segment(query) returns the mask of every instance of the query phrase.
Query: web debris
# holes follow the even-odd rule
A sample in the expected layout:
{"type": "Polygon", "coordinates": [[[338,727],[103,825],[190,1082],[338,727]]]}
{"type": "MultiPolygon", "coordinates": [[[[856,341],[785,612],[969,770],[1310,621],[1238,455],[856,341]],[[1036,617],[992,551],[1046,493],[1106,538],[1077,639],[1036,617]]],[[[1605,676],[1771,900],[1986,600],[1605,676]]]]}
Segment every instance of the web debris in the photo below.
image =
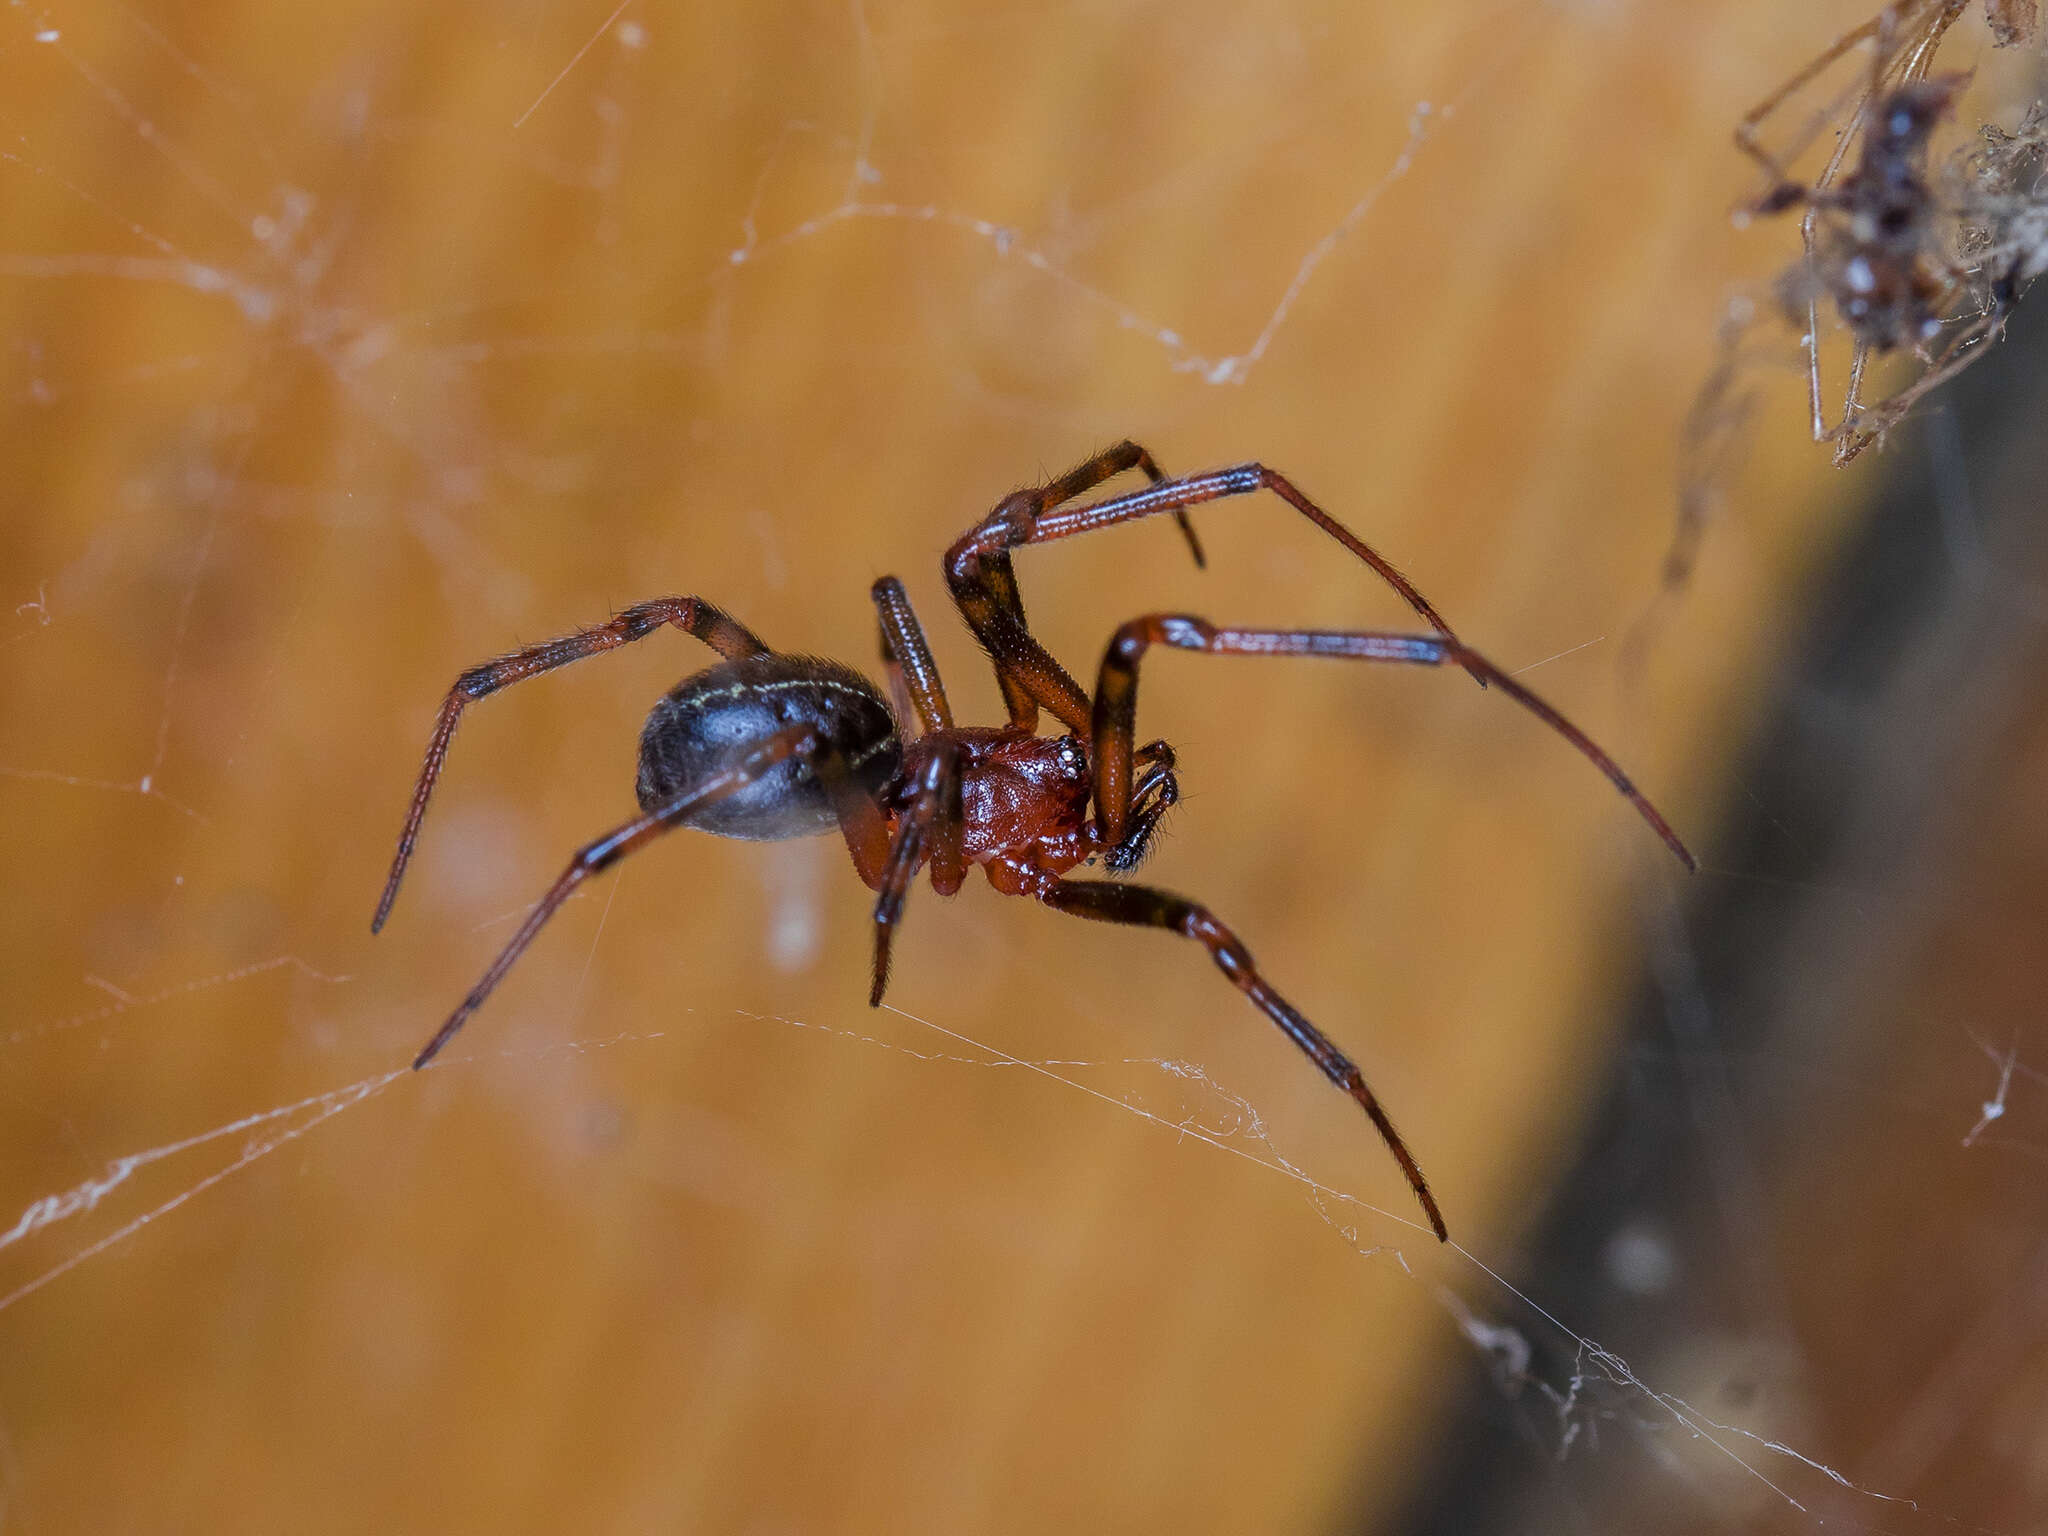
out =
{"type": "MultiPolygon", "coordinates": [[[[1959,151],[1936,173],[1929,170],[1931,139],[1970,77],[1931,72],[1943,38],[1967,8],[1967,0],[1899,0],[1843,35],[1746,115],[1736,130],[1736,144],[1762,167],[1770,184],[1735,219],[1799,210],[1803,253],[1778,282],[1782,309],[1801,330],[1814,441],[1833,444],[1837,466],[1884,439],[1922,397],[1969,366],[2002,336],[2012,309],[2048,262],[2048,103],[2034,100],[2012,132],[1986,122],[1977,149],[1959,151]],[[1870,62],[1853,83],[1796,126],[1782,148],[1766,148],[1762,132],[1841,61],[1867,49],[1870,62]],[[1839,419],[1830,424],[1822,380],[1821,300],[1831,300],[1853,343],[1839,419]],[[1862,395],[1871,360],[1900,349],[1914,357],[1918,373],[1884,400],[1867,404],[1862,395]],[[1791,169],[1832,123],[1836,147],[1809,181],[1791,169]]],[[[1985,0],[1984,13],[1996,48],[2031,41],[2037,26],[2033,0],[1985,0]]],[[[1724,363],[1739,351],[1740,333],[1723,341],[1724,363]]],[[[1711,381],[1701,400],[1726,391],[1725,382],[1711,381]]]]}
{"type": "Polygon", "coordinates": [[[1496,21],[1503,38],[1485,64],[1446,102],[1417,101],[1411,109],[1406,140],[1387,169],[1367,186],[1335,224],[1304,253],[1257,334],[1241,352],[1212,357],[1196,350],[1178,329],[1160,323],[1118,297],[1076,275],[1043,248],[1027,243],[1016,228],[935,204],[870,199],[863,190],[884,180],[870,156],[880,110],[874,43],[860,0],[850,0],[862,58],[866,102],[842,201],[765,240],[757,232],[757,215],[770,171],[791,131],[815,131],[807,121],[790,124],[771,152],[756,183],[754,199],[742,220],[742,242],[727,253],[730,266],[744,266],[844,223],[872,220],[932,224],[964,232],[986,242],[1000,259],[1016,259],[1090,305],[1112,315],[1120,329],[1137,333],[1166,350],[1174,372],[1193,375],[1210,385],[1243,384],[1265,356],[1319,270],[1367,218],[1391,188],[1407,176],[1425,146],[1473,96],[1490,85],[1533,40],[1536,11],[1523,12],[1519,33],[1496,21]]]}
{"type": "Polygon", "coordinates": [[[2006,1051],[2000,1052],[1972,1032],[1968,1032],[1970,1038],[1998,1069],[1996,1087],[1992,1098],[1981,1103],[1978,1121],[1962,1138],[1961,1145],[1966,1148],[1974,1146],[1994,1122],[2001,1120],[2007,1112],[2009,1091],[2015,1073],[2040,1081],[2048,1080],[2047,1076],[2020,1065],[2018,1059],[2019,1031],[2015,1030],[2013,1041],[2006,1051]]]}
{"type": "Polygon", "coordinates": [[[287,968],[309,979],[335,986],[350,981],[349,975],[327,975],[294,955],[283,955],[168,987],[139,998],[101,978],[86,975],[85,982],[115,997],[114,1003],[57,1019],[18,1027],[0,1037],[0,1045],[11,1046],[111,1019],[137,1009],[145,1008],[287,968]]]}
{"type": "MultiPolygon", "coordinates": [[[[1562,1428],[1558,1454],[1561,1460],[1578,1438],[1581,1422],[1588,1423],[1584,1389],[1594,1379],[1618,1387],[1655,1405],[1671,1423],[1712,1450],[1798,1513],[1813,1515],[1810,1505],[1743,1455],[1739,1441],[1822,1475],[1833,1485],[1861,1497],[1918,1511],[1918,1501],[1865,1486],[1794,1446],[1706,1414],[1681,1397],[1653,1388],[1619,1355],[1578,1332],[1455,1240],[1445,1245],[1570,1344],[1577,1363],[1565,1390],[1540,1385],[1556,1408],[1562,1428]]],[[[1303,1186],[1317,1214],[1363,1257],[1390,1256],[1406,1274],[1415,1274],[1401,1247],[1362,1243],[1357,1227],[1336,1211],[1365,1212],[1429,1237],[1422,1224],[1324,1183],[1286,1159],[1273,1144],[1255,1108],[1216,1086],[1197,1066],[1154,1059],[1149,1064],[1204,1083],[1238,1106],[1243,1134],[1270,1155],[1262,1156],[1205,1128],[1170,1120],[1126,1099],[1107,1094],[1053,1070],[1063,1063],[1039,1063],[1019,1058],[886,1002],[883,1009],[988,1055],[978,1065],[1024,1067],[1188,1139],[1236,1156],[1303,1186]]],[[[1462,1334],[1481,1350],[1502,1389],[1516,1389],[1532,1379],[1527,1366],[1534,1353],[1521,1330],[1485,1320],[1443,1287],[1435,1292],[1462,1334]]]]}
{"type": "Polygon", "coordinates": [[[633,0],[620,0],[612,11],[519,117],[511,124],[514,129],[520,128],[574,69],[628,8],[633,0]]]}
{"type": "MultiPolygon", "coordinates": [[[[1319,1216],[1362,1256],[1389,1256],[1406,1274],[1415,1274],[1402,1247],[1363,1242],[1353,1214],[1366,1213],[1427,1238],[1421,1224],[1319,1180],[1280,1154],[1254,1105],[1218,1086],[1198,1064],[1154,1057],[1079,1060],[1022,1058],[889,1003],[884,1011],[939,1034],[972,1052],[921,1051],[878,1036],[775,1014],[738,1013],[745,1018],[835,1035],[919,1061],[1034,1072],[1173,1134],[1246,1160],[1302,1187],[1319,1216]],[[1174,1119],[1080,1081],[1067,1073],[1108,1065],[1145,1065],[1215,1093],[1231,1106],[1231,1117],[1220,1125],[1189,1115],[1174,1119]]],[[[1866,1498],[1918,1510],[1916,1501],[1863,1486],[1787,1443],[1711,1417],[1678,1396],[1649,1386],[1620,1356],[1580,1334],[1455,1241],[1447,1247],[1571,1344],[1576,1362],[1568,1383],[1556,1388],[1533,1373],[1531,1341],[1519,1328],[1485,1319],[1446,1286],[1434,1292],[1459,1329],[1486,1357],[1499,1389],[1511,1395],[1533,1383],[1552,1405],[1560,1425],[1556,1454],[1562,1460],[1603,1415],[1587,1392],[1595,1381],[1617,1387],[1656,1406],[1670,1422],[1717,1452],[1797,1512],[1812,1514],[1808,1503],[1741,1453],[1740,1442],[1820,1474],[1838,1487],[1866,1498]]],[[[240,1152],[227,1163],[1,1295],[1,1312],[212,1187],[413,1073],[401,1067],[110,1161],[96,1176],[30,1202],[0,1236],[0,1251],[95,1210],[144,1169],[213,1143],[248,1135],[240,1152]]],[[[571,1041],[538,1054],[595,1049],[666,1038],[657,1032],[571,1041]]],[[[168,996],[222,980],[212,978],[163,994],[168,996]]],[[[516,1050],[490,1053],[504,1058],[537,1054],[516,1050]]],[[[2015,1068],[1994,1053],[2007,1080],[2015,1068]]],[[[301,963],[286,957],[256,969],[301,963]]]]}
{"type": "Polygon", "coordinates": [[[0,1238],[1,1251],[63,1221],[91,1212],[142,1169],[219,1140],[282,1122],[279,1128],[250,1139],[233,1160],[0,1296],[1,1312],[88,1260],[128,1239],[150,1223],[344,1111],[364,1101],[411,1072],[403,1068],[242,1118],[179,1140],[112,1160],[97,1177],[31,1202],[0,1238]]]}

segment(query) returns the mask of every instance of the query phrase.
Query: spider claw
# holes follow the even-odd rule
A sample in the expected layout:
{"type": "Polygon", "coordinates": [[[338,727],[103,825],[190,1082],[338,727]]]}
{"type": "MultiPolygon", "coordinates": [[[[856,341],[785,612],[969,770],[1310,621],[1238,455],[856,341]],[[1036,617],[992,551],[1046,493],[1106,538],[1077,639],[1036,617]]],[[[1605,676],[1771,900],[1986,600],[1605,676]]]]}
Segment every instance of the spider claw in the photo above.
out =
{"type": "Polygon", "coordinates": [[[1418,1164],[1356,1067],[1345,1061],[1345,1072],[1336,1080],[1365,1111],[1382,1137],[1385,1144],[1405,1173],[1412,1190],[1439,1242],[1448,1243],[1448,1230],[1436,1201],[1418,1164]]]}
{"type": "Polygon", "coordinates": [[[393,908],[406,865],[406,853],[402,849],[387,879],[371,921],[370,931],[373,936],[380,932],[393,908]]]}
{"type": "Polygon", "coordinates": [[[1448,1243],[1449,1239],[1448,1229],[1432,1197],[1426,1189],[1420,1192],[1420,1197],[1435,1236],[1440,1243],[1448,1243]]]}
{"type": "Polygon", "coordinates": [[[444,1023],[434,1036],[418,1053],[411,1064],[411,1069],[416,1072],[427,1066],[438,1054],[474,1011],[480,1000],[472,995],[444,1023]]]}

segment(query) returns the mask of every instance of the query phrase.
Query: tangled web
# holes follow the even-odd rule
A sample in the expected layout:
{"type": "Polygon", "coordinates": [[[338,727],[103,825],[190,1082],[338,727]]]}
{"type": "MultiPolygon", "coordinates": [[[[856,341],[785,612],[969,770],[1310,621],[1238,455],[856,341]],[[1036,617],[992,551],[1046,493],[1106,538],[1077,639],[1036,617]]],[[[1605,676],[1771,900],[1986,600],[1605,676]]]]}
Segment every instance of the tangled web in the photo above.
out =
{"type": "MultiPolygon", "coordinates": [[[[1432,17],[1085,6],[1053,18],[831,3],[736,22],[648,1],[211,17],[159,0],[0,10],[1,407],[7,412],[0,772],[11,1012],[0,1028],[16,1148],[0,1203],[0,1323],[18,1366],[0,1397],[0,1518],[37,1530],[135,1519],[288,1526],[312,1504],[416,1524],[444,1486],[483,1525],[500,1496],[635,1524],[733,1528],[795,1446],[892,1529],[1115,1495],[1113,1514],[1213,1519],[1341,1497],[1359,1444],[1435,1389],[1446,1423],[1512,1416],[1528,1464],[1594,1480],[1620,1462],[1710,1525],[1766,1511],[1796,1528],[1949,1529],[1963,1517],[1844,1454],[1796,1381],[1741,1402],[1709,1320],[1639,1349],[1592,1335],[1595,1291],[1681,1314],[1710,1295],[1705,1265],[1654,1220],[1619,1223],[1584,1283],[1525,1272],[1541,1193],[1454,1151],[1491,1072],[1540,1085],[1518,1135],[1555,1138],[1587,1089],[1549,1046],[1494,1069],[1524,1015],[1475,1003],[1493,963],[1533,990],[1551,940],[1496,931],[1485,874],[1507,824],[1549,823],[1552,780],[1521,771],[1527,740],[1449,693],[1373,696],[1358,728],[1304,682],[1147,680],[1202,777],[1158,874],[1237,912],[1260,956],[1378,1056],[1377,1084],[1465,1201],[1440,1252],[1342,1107],[1188,954],[1064,929],[977,894],[915,908],[894,1009],[861,1009],[859,897],[825,845],[692,845],[583,896],[465,1052],[418,1078],[401,1066],[551,868],[620,803],[637,709],[681,670],[668,651],[467,721],[403,919],[373,946],[363,932],[427,714],[455,668],[686,580],[788,645],[866,656],[865,581],[904,566],[957,690],[986,687],[930,576],[930,557],[986,497],[1128,430],[1237,455],[1296,443],[1419,570],[1483,549],[1461,595],[1580,705],[1600,707],[1605,620],[1631,609],[1657,519],[1588,545],[1576,468],[1602,443],[1675,425],[1545,415],[1573,381],[1563,345],[1638,328],[1572,284],[1575,158],[1537,196],[1503,168],[1576,69],[1663,58],[1658,22],[1622,7],[1475,5],[1432,17]],[[1463,347],[1505,364],[1475,432],[1416,421],[1463,347]],[[246,1473],[154,1491],[110,1443],[246,1473]],[[1378,494],[1360,423],[1442,461],[1378,494]],[[1243,1459],[1253,1506],[1202,1481],[1243,1459]],[[1608,602],[1588,547],[1629,568],[1608,602]],[[1539,495],[1533,464],[1577,487],[1539,495]]],[[[1132,540],[1024,576],[1055,648],[1080,657],[1137,604],[1352,611],[1358,594],[1279,536],[1218,521],[1205,577],[1132,540]]],[[[1961,1154],[2039,1161],[2038,1048],[1999,1019],[1953,1028],[1915,1125],[1961,1154]]],[[[1595,940],[1664,920],[1664,896],[1573,872],[1529,904],[1572,913],[1555,1013],[1616,993],[1595,940]]],[[[1878,1092],[1826,1067],[1789,1094],[1817,1115],[1878,1092]]],[[[1616,751],[1650,761],[1654,721],[1623,704],[1616,751]]],[[[1656,1048],[1659,1066],[1734,1060],[1712,1039],[1656,1048]]],[[[1599,124],[1572,144],[1629,153],[1599,124]]]]}

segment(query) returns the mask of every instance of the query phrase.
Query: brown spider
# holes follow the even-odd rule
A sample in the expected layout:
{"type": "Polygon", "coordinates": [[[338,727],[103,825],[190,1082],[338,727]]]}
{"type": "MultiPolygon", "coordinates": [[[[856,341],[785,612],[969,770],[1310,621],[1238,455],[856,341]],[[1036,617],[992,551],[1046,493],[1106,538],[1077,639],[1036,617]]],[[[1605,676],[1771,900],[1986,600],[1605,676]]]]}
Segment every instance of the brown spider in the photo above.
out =
{"type": "Polygon", "coordinates": [[[460,674],[440,709],[372,931],[387,919],[463,707],[509,684],[638,640],[669,623],[712,646],[725,660],[681,682],[654,706],[642,734],[637,795],[643,813],[580,849],[472,990],[413,1061],[425,1067],[483,1002],[563,901],[588,877],[678,825],[736,838],[772,840],[839,830],[862,882],[878,893],[870,1005],[880,1004],[888,976],[891,937],[913,879],[928,862],[935,891],[950,896],[977,865],[996,888],[1090,920],[1171,929],[1202,944],[1221,971],[1369,1116],[1407,1177],[1439,1240],[1448,1233],[1420,1169],[1356,1066],[1264,980],[1241,941],[1202,905],[1145,885],[1065,878],[1099,859],[1114,875],[1135,868],[1178,792],[1173,751],[1163,740],[1133,747],[1138,664],[1151,644],[1222,655],[1331,657],[1430,666],[1453,663],[1529,708],[1592,760],[1690,869],[1696,862],[1660,815],[1604,753],[1552,707],[1462,643],[1402,574],[1277,474],[1255,463],[1169,480],[1143,448],[1125,441],[1041,487],[1012,493],[948,549],[944,571],[956,605],[993,662],[1010,720],[1001,727],[956,726],[924,636],[900,582],[887,576],[873,585],[889,699],[855,670],[827,659],[776,653],[735,619],[694,596],[637,603],[609,622],[499,658],[460,674]],[[1175,514],[1199,559],[1187,508],[1264,489],[1271,490],[1371,567],[1435,629],[1433,634],[1221,628],[1190,615],[1152,614],[1124,624],[1109,643],[1092,698],[1028,631],[1010,552],[1163,512],[1175,514]],[[1059,511],[1109,477],[1136,467],[1152,481],[1148,488],[1059,511]],[[1057,737],[1036,734],[1042,708],[1066,729],[1057,737]]]}

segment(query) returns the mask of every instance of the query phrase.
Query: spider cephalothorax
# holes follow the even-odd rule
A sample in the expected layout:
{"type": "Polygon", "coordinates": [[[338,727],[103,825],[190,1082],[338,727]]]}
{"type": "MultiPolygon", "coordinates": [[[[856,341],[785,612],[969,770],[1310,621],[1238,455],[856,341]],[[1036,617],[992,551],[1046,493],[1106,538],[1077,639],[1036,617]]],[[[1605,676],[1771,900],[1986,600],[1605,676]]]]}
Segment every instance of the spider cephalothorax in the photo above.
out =
{"type": "Polygon", "coordinates": [[[1401,574],[1276,473],[1254,464],[1169,481],[1142,448],[1123,442],[1044,486],[1011,494],[949,549],[944,569],[958,608],[993,661],[1010,717],[1001,727],[956,726],[922,631],[899,581],[887,576],[873,585],[888,694],[840,662],[775,652],[744,626],[695,596],[638,603],[609,622],[463,672],[443,702],[372,930],[388,916],[463,707],[511,683],[619,647],[671,624],[712,646],[725,660],[677,685],[652,709],[643,732],[637,789],[641,814],[581,849],[478,982],[414,1060],[424,1067],[476,1010],[562,902],[586,878],[679,825],[737,838],[778,839],[839,830],[861,880],[878,893],[870,1003],[879,1003],[887,983],[891,939],[913,879],[926,868],[935,890],[950,895],[977,866],[996,888],[1087,919],[1168,929],[1200,942],[1226,976],[1373,1119],[1441,1240],[1447,1231],[1421,1171],[1355,1065],[1266,982],[1238,938],[1202,906],[1165,891],[1122,881],[1068,879],[1073,869],[1098,863],[1116,875],[1136,867],[1178,792],[1173,751],[1162,741],[1133,744],[1139,662],[1151,646],[1250,656],[1318,656],[1433,666],[1452,663],[1533,710],[1597,765],[1688,867],[1694,861],[1659,814],[1600,749],[1541,699],[1464,645],[1401,574]],[[1106,649],[1092,696],[1041,646],[1026,625],[1009,551],[1161,512],[1174,514],[1200,560],[1187,508],[1264,488],[1273,491],[1378,572],[1434,629],[1428,634],[1220,628],[1192,615],[1153,614],[1122,625],[1106,649]],[[1116,474],[1135,467],[1148,475],[1150,488],[1071,509],[1064,505],[1116,474]],[[1041,708],[1066,728],[1058,737],[1038,734],[1041,708]]]}

